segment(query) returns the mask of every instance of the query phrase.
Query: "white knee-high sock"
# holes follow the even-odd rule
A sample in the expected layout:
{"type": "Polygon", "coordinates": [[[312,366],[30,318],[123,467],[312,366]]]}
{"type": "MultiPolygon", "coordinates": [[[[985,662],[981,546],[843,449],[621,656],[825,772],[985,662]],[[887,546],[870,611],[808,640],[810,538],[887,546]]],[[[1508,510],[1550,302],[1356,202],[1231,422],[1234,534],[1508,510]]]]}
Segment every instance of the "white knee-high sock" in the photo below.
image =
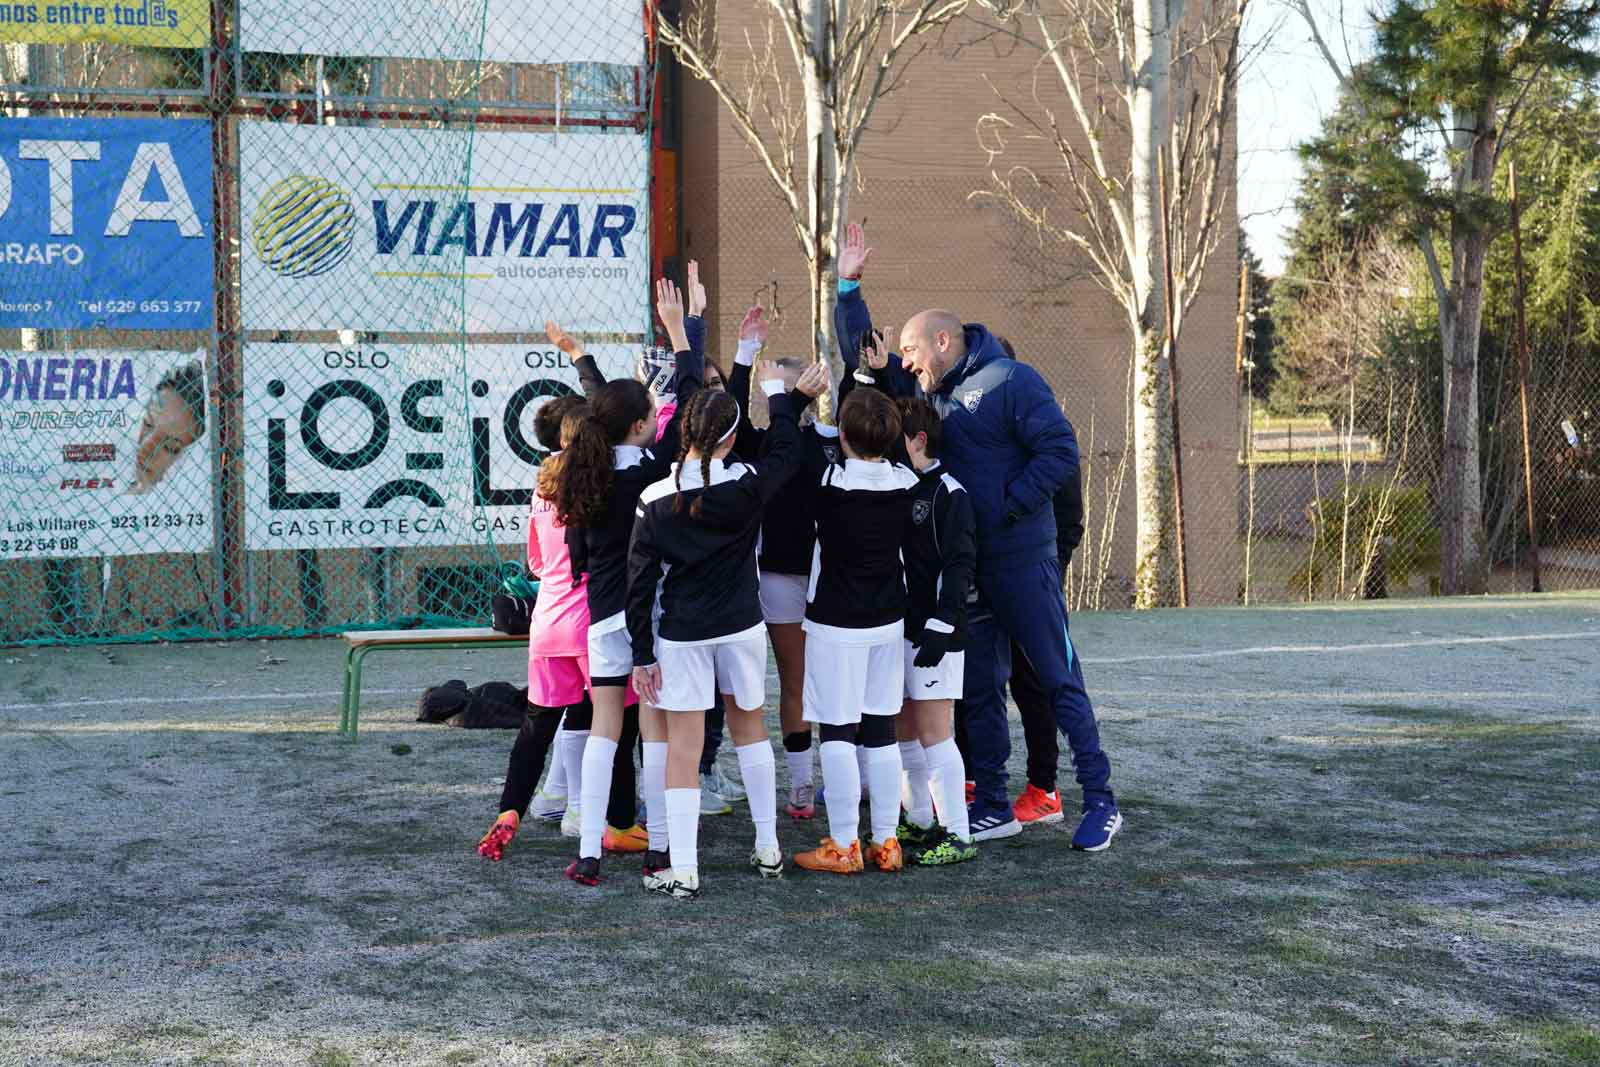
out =
{"type": "Polygon", "coordinates": [[[812,752],[809,748],[801,752],[785,751],[786,763],[792,787],[813,783],[813,759],[812,752]]]}
{"type": "Polygon", "coordinates": [[[921,744],[915,741],[909,742],[901,741],[897,745],[903,769],[902,803],[906,810],[908,821],[922,827],[930,826],[934,818],[933,800],[930,789],[928,764],[921,744]]]}
{"type": "Polygon", "coordinates": [[[567,773],[562,744],[562,740],[565,735],[565,714],[558,728],[554,750],[554,757],[550,762],[550,768],[543,791],[549,796],[565,796],[567,791],[567,773]]]}
{"type": "Polygon", "coordinates": [[[821,746],[820,759],[826,796],[826,805],[831,838],[843,848],[848,849],[859,836],[859,812],[861,781],[855,745],[844,741],[825,741],[821,746]]]}
{"type": "Polygon", "coordinates": [[[776,766],[770,741],[763,740],[736,748],[742,781],[747,793],[750,814],[755,830],[755,848],[760,849],[776,848],[778,844],[776,832],[776,766]]]}
{"type": "Polygon", "coordinates": [[[700,789],[667,788],[664,793],[664,804],[667,813],[670,855],[673,871],[681,873],[698,873],[697,844],[700,797],[700,789]]]}
{"type": "Polygon", "coordinates": [[[564,766],[567,785],[568,808],[581,807],[582,767],[583,756],[590,733],[588,730],[577,731],[564,730],[559,735],[561,758],[564,766]]]}
{"type": "Polygon", "coordinates": [[[953,738],[949,738],[926,749],[932,791],[937,802],[939,819],[947,831],[963,840],[969,840],[971,836],[970,826],[964,791],[965,772],[960,752],[953,738]]]}
{"type": "Polygon", "coordinates": [[[664,852],[668,847],[668,818],[664,797],[668,743],[664,742],[648,742],[643,742],[643,755],[641,776],[647,816],[646,825],[649,836],[649,849],[664,852]]]}
{"type": "Polygon", "coordinates": [[[580,857],[600,858],[614,763],[618,742],[601,736],[591,734],[584,749],[582,765],[581,820],[580,857]]]}
{"type": "Polygon", "coordinates": [[[867,748],[857,745],[856,757],[858,770],[858,779],[861,785],[861,794],[866,797],[870,794],[872,787],[868,770],[867,748]]]}
{"type": "Polygon", "coordinates": [[[900,807],[899,789],[902,770],[899,749],[895,744],[866,748],[869,789],[869,807],[872,839],[879,844],[895,836],[899,821],[900,807]]]}

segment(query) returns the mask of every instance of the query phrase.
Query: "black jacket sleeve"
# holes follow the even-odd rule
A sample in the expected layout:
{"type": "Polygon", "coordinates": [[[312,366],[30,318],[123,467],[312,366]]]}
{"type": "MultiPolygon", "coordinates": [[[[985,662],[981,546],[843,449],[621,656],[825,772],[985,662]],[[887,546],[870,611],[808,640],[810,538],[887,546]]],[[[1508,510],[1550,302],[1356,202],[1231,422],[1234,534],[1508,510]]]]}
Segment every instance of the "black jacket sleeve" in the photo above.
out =
{"type": "Polygon", "coordinates": [[[754,457],[759,455],[764,442],[766,431],[755,426],[750,419],[750,388],[752,376],[752,367],[738,362],[736,357],[726,383],[727,392],[738,402],[740,409],[740,421],[735,440],[734,454],[740,457],[754,457]]]}
{"type": "Polygon", "coordinates": [[[653,520],[649,508],[641,508],[636,517],[631,538],[628,562],[628,587],[625,605],[625,617],[632,647],[635,666],[650,666],[656,662],[653,627],[653,617],[657,587],[663,572],[661,555],[656,542],[653,520]]]}
{"type": "Polygon", "coordinates": [[[721,528],[739,528],[759,516],[761,510],[796,474],[804,461],[804,451],[796,415],[796,394],[784,393],[769,398],[770,427],[767,436],[765,453],[750,474],[736,481],[724,483],[706,491],[700,499],[700,520],[721,528]]]}
{"type": "Polygon", "coordinates": [[[936,496],[935,511],[936,530],[941,559],[940,588],[936,616],[958,633],[965,626],[967,595],[972,583],[976,557],[975,536],[975,518],[968,495],[964,490],[952,491],[942,484],[936,496]]]}
{"type": "Polygon", "coordinates": [[[676,407],[661,437],[651,449],[646,450],[643,473],[648,481],[655,481],[669,473],[680,446],[682,419],[690,398],[703,387],[703,357],[692,349],[676,352],[676,407]]]}
{"type": "Polygon", "coordinates": [[[593,356],[586,354],[573,360],[573,364],[578,374],[581,387],[586,398],[592,398],[596,392],[607,380],[600,370],[596,361],[593,356]]]}
{"type": "Polygon", "coordinates": [[[566,527],[564,539],[569,552],[573,582],[577,584],[589,569],[588,541],[585,528],[577,526],[566,527]]]}

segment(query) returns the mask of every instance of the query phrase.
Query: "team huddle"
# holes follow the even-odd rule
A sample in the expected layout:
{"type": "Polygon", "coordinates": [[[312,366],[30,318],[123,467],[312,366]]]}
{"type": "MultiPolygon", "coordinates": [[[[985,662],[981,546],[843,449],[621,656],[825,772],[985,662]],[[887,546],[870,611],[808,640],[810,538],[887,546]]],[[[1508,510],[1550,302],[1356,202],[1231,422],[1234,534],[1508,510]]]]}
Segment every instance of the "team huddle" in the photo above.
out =
{"type": "Polygon", "coordinates": [[[584,394],[545,402],[534,421],[544,460],[531,507],[527,562],[541,583],[530,627],[528,711],[513,747],[496,819],[477,850],[498,861],[526,818],[548,755],[561,805],[536,808],[579,839],[567,876],[582,885],[597,885],[603,851],[641,853],[644,888],[684,900],[699,895],[698,833],[707,711],[722,703],[755,833],[750,863],[762,878],[781,877],[776,763],[764,715],[769,637],[776,660],[790,818],[813,819],[818,801],[811,748],[818,745],[828,832],[816,848],[791,857],[801,870],[844,874],[958,863],[977,856],[977,842],[1019,833],[1021,804],[1036,793],[1054,800],[1054,724],[1068,739],[1085,806],[1072,845],[1092,852],[1108,847],[1122,822],[1066,623],[1054,504],[1063,486],[1078,480],[1072,431],[1040,375],[1006,355],[993,335],[944,311],[923,311],[902,329],[898,355],[873,328],[858,286],[871,251],[855,224],[840,255],[839,346],[848,373],[836,384],[822,362],[758,359],[768,332],[762,308],[749,309],[728,375],[704,354],[704,289],[691,262],[686,293],[666,279],[656,283],[656,309],[672,345],[671,358],[633,379],[606,381],[579,343],[551,322],[546,331],[577,367],[584,394]],[[1032,785],[1014,810],[1005,790],[1010,738],[1004,699],[1014,657],[1036,693],[1050,763],[1048,791],[1032,785]],[[837,394],[833,426],[812,417],[817,399],[837,394]],[[767,427],[750,419],[751,384],[766,397],[767,427]],[[868,802],[868,842],[860,842],[861,800],[868,802]]]}

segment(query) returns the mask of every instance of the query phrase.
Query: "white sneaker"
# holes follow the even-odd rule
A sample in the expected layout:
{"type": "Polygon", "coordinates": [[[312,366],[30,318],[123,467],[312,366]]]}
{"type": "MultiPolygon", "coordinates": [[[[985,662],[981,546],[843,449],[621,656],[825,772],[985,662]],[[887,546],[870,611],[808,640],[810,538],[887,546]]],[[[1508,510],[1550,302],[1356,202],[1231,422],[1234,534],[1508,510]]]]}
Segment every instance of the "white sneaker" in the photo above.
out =
{"type": "Polygon", "coordinates": [[[567,805],[567,797],[563,795],[556,795],[550,794],[541,789],[534,797],[530,806],[530,817],[543,821],[551,822],[560,821],[564,816],[567,805]]]}
{"type": "Polygon", "coordinates": [[[683,872],[675,870],[664,871],[660,874],[671,876],[658,879],[655,884],[647,887],[651,891],[682,900],[692,900],[700,894],[700,879],[697,871],[683,872]]]}
{"type": "Polygon", "coordinates": [[[747,800],[747,793],[740,780],[729,776],[720,765],[715,765],[711,776],[715,783],[715,789],[727,802],[734,803],[742,802],[747,800]]]}
{"type": "Polygon", "coordinates": [[[566,808],[560,823],[560,832],[563,837],[574,838],[581,838],[581,813],[578,805],[574,803],[566,808]]]}
{"type": "Polygon", "coordinates": [[[701,784],[700,795],[700,815],[716,815],[730,813],[733,808],[716,788],[716,776],[711,774],[701,774],[700,779],[701,784]]]}
{"type": "Polygon", "coordinates": [[[765,849],[757,848],[753,850],[750,856],[750,863],[762,878],[767,879],[783,878],[783,860],[781,850],[775,847],[765,849]]]}

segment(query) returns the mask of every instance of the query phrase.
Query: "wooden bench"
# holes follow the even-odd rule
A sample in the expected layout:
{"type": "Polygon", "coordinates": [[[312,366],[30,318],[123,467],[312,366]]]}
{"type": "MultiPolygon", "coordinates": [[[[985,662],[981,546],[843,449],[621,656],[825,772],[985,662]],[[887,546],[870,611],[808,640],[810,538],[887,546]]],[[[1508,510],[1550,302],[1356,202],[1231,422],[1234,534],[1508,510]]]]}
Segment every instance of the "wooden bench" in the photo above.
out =
{"type": "Polygon", "coordinates": [[[466,650],[508,645],[527,645],[528,635],[510,635],[488,628],[457,628],[378,631],[350,631],[342,635],[347,644],[340,724],[340,733],[351,741],[357,736],[362,664],[366,656],[377,650],[466,650]]]}

